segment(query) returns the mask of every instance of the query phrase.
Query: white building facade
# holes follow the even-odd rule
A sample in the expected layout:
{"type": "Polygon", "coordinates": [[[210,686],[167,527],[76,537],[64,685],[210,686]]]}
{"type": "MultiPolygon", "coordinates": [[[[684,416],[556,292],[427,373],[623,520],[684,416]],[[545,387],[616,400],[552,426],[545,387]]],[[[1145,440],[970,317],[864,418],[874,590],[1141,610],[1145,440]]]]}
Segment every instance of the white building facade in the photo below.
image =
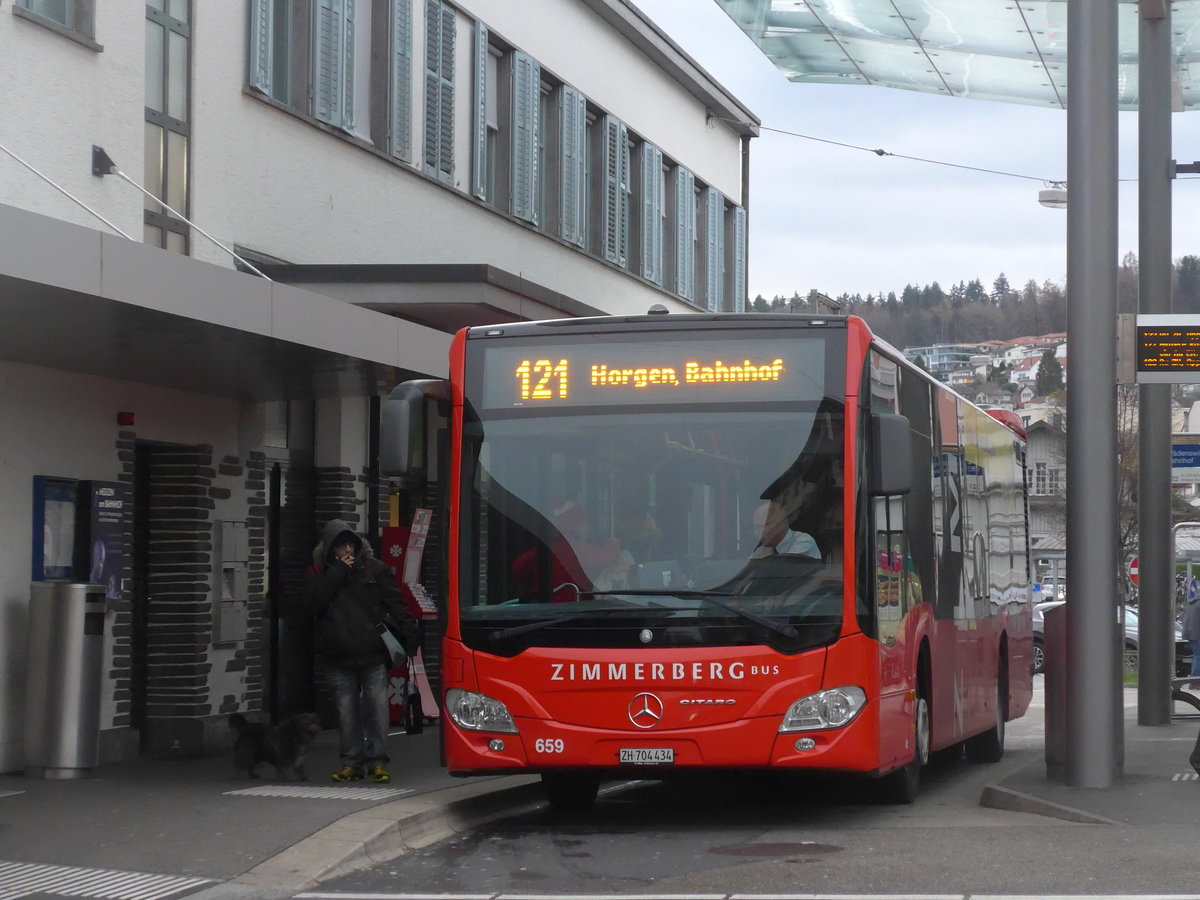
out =
{"type": "Polygon", "coordinates": [[[33,581],[97,582],[107,595],[100,702],[100,763],[138,755],[187,755],[219,748],[230,711],[279,716],[319,702],[301,596],[304,570],[320,523],[336,515],[371,537],[437,496],[437,484],[394,485],[378,475],[378,400],[400,379],[444,376],[450,335],[462,326],[575,315],[644,313],[654,303],[676,312],[744,309],[748,149],[758,121],[625,0],[462,0],[257,0],[202,4],[187,0],[129,4],[100,0],[18,0],[0,7],[0,71],[8,88],[0,160],[0,293],[9,324],[0,340],[0,642],[0,772],[24,766],[25,640],[33,581]]]}

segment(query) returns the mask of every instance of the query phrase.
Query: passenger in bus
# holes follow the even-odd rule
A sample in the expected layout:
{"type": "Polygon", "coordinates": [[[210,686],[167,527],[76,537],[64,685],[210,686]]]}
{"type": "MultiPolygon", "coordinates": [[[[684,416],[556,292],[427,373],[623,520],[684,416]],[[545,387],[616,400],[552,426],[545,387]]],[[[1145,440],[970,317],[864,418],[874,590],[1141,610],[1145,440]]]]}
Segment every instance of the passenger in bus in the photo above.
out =
{"type": "MultiPolygon", "coordinates": [[[[558,534],[549,545],[550,561],[551,600],[555,602],[569,602],[597,589],[611,590],[617,577],[627,572],[632,560],[627,553],[623,554],[618,540],[613,536],[601,542],[591,540],[587,512],[578,502],[566,500],[554,504],[554,525],[558,534]]],[[[545,600],[546,590],[541,578],[545,569],[543,545],[537,544],[517,557],[512,566],[513,581],[521,597],[536,600],[545,600]]]]}
{"type": "Polygon", "coordinates": [[[663,536],[644,499],[637,497],[617,497],[614,518],[614,533],[622,548],[629,553],[633,562],[642,563],[658,558],[657,549],[661,543],[663,536]]]}
{"type": "Polygon", "coordinates": [[[756,508],[753,518],[754,525],[760,536],[756,546],[749,556],[753,560],[778,555],[795,555],[813,558],[821,558],[821,553],[816,541],[810,534],[792,529],[781,505],[774,501],[767,501],[756,508]]]}

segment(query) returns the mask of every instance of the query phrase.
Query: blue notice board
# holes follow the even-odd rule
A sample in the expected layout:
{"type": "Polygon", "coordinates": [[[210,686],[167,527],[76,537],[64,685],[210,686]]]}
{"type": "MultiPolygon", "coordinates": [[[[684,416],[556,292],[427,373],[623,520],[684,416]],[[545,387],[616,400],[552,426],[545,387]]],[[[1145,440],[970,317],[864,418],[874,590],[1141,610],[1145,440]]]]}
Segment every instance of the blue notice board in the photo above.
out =
{"type": "Polygon", "coordinates": [[[1183,484],[1200,483],[1200,441],[1194,436],[1188,436],[1197,443],[1172,443],[1172,484],[1183,484]]]}

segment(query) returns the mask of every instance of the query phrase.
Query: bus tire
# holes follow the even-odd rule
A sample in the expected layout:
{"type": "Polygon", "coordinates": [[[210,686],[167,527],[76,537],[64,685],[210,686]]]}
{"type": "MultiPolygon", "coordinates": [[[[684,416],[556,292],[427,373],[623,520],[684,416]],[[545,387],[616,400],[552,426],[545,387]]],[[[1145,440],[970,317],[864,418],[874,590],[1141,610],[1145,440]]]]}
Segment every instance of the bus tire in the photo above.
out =
{"type": "Polygon", "coordinates": [[[912,804],[918,795],[922,768],[929,762],[931,739],[931,727],[928,701],[922,687],[919,691],[914,704],[913,734],[914,738],[914,755],[910,762],[879,779],[878,796],[882,802],[890,804],[912,804]]]}
{"type": "Polygon", "coordinates": [[[548,772],[541,775],[542,786],[547,799],[551,807],[557,810],[576,810],[590,808],[594,803],[598,793],[599,779],[580,772],[548,772]]]}
{"type": "Polygon", "coordinates": [[[986,731],[968,739],[965,743],[966,758],[973,763],[996,763],[1003,757],[1004,749],[1007,696],[1007,680],[1005,670],[1002,668],[999,674],[995,707],[995,720],[993,726],[986,731]]]}

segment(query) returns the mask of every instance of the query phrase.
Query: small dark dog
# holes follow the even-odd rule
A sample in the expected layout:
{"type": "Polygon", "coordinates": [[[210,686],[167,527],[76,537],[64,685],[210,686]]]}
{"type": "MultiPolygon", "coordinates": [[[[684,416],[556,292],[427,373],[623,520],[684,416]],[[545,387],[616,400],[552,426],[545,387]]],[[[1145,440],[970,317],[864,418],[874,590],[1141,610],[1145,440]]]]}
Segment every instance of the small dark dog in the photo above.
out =
{"type": "Polygon", "coordinates": [[[256,767],[264,761],[275,768],[277,778],[281,780],[308,780],[305,768],[305,754],[321,730],[319,718],[313,712],[294,715],[273,726],[267,723],[249,722],[240,712],[229,716],[230,727],[237,733],[234,749],[234,766],[239,771],[246,771],[248,778],[257,778],[256,767]]]}

